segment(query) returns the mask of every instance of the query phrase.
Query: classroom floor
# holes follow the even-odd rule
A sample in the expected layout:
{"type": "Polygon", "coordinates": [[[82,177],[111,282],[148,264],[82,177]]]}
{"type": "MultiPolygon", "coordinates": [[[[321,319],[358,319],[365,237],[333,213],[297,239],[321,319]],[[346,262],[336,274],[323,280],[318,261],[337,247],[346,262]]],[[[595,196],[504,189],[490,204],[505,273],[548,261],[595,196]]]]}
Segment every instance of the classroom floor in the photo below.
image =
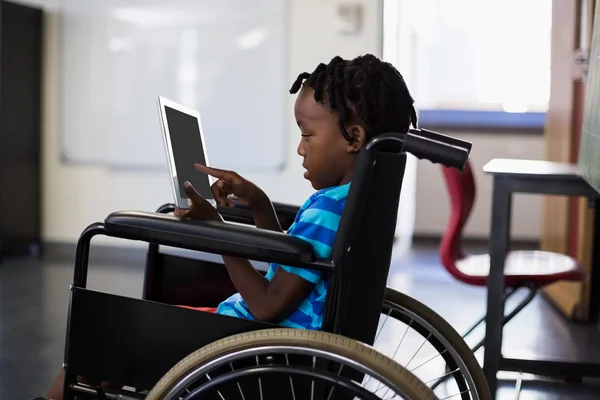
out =
{"type": "MultiPolygon", "coordinates": [[[[0,266],[0,399],[27,399],[43,394],[62,364],[69,288],[72,277],[72,250],[52,250],[41,259],[19,258],[4,260],[0,266]]],[[[414,245],[411,250],[394,255],[389,285],[420,300],[446,318],[459,332],[463,331],[483,313],[485,306],[485,290],[464,285],[453,280],[439,264],[435,247],[431,245],[414,245]]],[[[567,322],[539,296],[505,328],[504,352],[505,356],[528,357],[558,357],[574,360],[600,362],[600,331],[596,328],[567,322]]],[[[88,280],[90,288],[132,296],[140,296],[144,259],[141,251],[96,251],[92,250],[92,259],[88,280]]],[[[519,399],[568,399],[573,400],[600,399],[600,382],[587,382],[583,385],[543,381],[524,381],[519,399]]],[[[502,381],[498,400],[515,399],[515,386],[514,375],[501,375],[502,381]]]]}

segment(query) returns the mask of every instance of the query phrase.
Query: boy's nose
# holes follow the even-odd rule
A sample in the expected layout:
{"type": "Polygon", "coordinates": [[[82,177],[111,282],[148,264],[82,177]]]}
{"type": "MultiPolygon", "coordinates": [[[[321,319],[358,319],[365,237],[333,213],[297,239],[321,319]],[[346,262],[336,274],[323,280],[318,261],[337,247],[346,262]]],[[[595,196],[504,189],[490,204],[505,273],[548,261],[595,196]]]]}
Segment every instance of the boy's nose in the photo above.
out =
{"type": "Polygon", "coordinates": [[[299,142],[297,149],[297,154],[301,156],[304,156],[305,153],[304,148],[302,144],[302,141],[299,142]]]}

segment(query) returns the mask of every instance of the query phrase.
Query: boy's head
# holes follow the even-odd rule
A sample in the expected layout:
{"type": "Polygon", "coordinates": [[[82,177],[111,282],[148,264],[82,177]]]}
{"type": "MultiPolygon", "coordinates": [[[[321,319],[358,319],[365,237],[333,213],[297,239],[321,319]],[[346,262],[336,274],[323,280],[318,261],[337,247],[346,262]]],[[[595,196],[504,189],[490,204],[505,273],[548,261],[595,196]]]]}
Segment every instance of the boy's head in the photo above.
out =
{"type": "Polygon", "coordinates": [[[316,190],[351,182],[355,161],[359,151],[366,142],[378,135],[389,132],[407,132],[411,124],[416,128],[417,120],[412,98],[402,76],[390,63],[383,62],[373,55],[368,54],[351,60],[345,60],[340,57],[334,57],[327,65],[322,63],[311,73],[301,73],[290,89],[291,94],[299,92],[294,109],[295,116],[302,135],[297,153],[303,157],[303,167],[307,170],[305,176],[316,190]]]}

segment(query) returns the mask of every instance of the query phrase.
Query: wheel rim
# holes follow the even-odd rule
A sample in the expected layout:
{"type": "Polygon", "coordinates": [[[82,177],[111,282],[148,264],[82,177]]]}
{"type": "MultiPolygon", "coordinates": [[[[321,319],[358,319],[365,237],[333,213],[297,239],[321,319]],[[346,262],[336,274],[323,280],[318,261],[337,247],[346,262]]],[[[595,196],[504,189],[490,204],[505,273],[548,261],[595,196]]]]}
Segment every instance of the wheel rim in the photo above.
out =
{"type": "MultiPolygon", "coordinates": [[[[328,385],[327,390],[329,394],[324,398],[332,398],[332,394],[338,391],[354,394],[355,398],[368,399],[409,399],[403,388],[399,387],[379,373],[343,355],[304,346],[277,345],[250,348],[219,356],[189,371],[165,396],[164,400],[190,400],[198,398],[208,390],[216,390],[221,399],[226,399],[217,389],[225,384],[232,384],[234,380],[242,376],[246,378],[256,376],[258,381],[259,389],[262,399],[262,385],[260,376],[275,375],[288,375],[292,398],[295,398],[296,389],[293,384],[294,376],[301,376],[312,379],[314,389],[315,382],[321,381],[328,385]],[[291,365],[288,358],[295,356],[312,357],[312,368],[291,365]],[[335,362],[337,374],[316,369],[316,365],[321,361],[335,362]],[[268,360],[271,356],[284,356],[287,365],[265,364],[259,360],[268,360]],[[236,370],[233,365],[238,362],[256,359],[256,365],[242,370],[236,370]],[[350,370],[366,375],[360,383],[341,375],[350,372],[350,370]],[[211,372],[228,365],[232,371],[211,377],[211,372]]],[[[242,399],[246,398],[238,381],[237,385],[242,399]]],[[[312,389],[310,399],[316,398],[312,389]]]]}
{"type": "Polygon", "coordinates": [[[378,351],[392,359],[407,369],[433,390],[440,399],[448,399],[459,398],[463,400],[480,400],[473,376],[455,348],[428,322],[422,317],[410,310],[392,301],[384,300],[382,314],[376,335],[374,346],[378,351]],[[392,330],[402,336],[397,346],[389,346],[389,341],[379,339],[393,336],[394,332],[390,334],[383,333],[385,328],[390,328],[390,319],[397,321],[398,325],[405,325],[392,330]],[[437,351],[437,355],[416,357],[424,348],[437,351]],[[413,354],[400,352],[400,346],[408,343],[409,348],[417,350],[413,354]],[[410,327],[416,334],[410,335],[412,339],[406,340],[410,327]],[[431,374],[435,370],[440,370],[440,374],[431,374]],[[405,361],[399,360],[400,356],[404,356],[405,361]],[[431,363],[435,363],[434,367],[426,366],[431,363]],[[419,337],[423,340],[418,340],[414,337],[419,337]],[[426,369],[427,373],[420,373],[426,369]],[[446,365],[450,367],[448,372],[446,365]]]}

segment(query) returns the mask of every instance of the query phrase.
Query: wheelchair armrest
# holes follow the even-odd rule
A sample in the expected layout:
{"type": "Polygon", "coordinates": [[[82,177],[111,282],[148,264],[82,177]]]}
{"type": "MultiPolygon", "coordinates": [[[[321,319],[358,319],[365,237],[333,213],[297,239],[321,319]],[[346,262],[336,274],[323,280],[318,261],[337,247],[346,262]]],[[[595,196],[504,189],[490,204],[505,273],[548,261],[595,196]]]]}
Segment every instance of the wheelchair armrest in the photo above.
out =
{"type": "Polygon", "coordinates": [[[104,221],[104,228],[107,234],[111,236],[143,241],[163,245],[218,254],[237,256],[259,261],[268,261],[297,266],[306,266],[315,261],[313,249],[310,243],[286,234],[250,227],[218,222],[182,220],[168,214],[136,211],[119,211],[110,214],[104,221]]]}
{"type": "MultiPolygon", "coordinates": [[[[242,204],[238,201],[234,199],[235,207],[225,207],[217,206],[218,210],[226,221],[254,225],[254,220],[250,208],[242,204]]],[[[283,203],[273,202],[273,205],[283,230],[288,230],[294,221],[299,208],[298,206],[291,205],[283,203]]],[[[165,204],[156,211],[160,213],[169,213],[175,210],[175,204],[165,204]]]]}

